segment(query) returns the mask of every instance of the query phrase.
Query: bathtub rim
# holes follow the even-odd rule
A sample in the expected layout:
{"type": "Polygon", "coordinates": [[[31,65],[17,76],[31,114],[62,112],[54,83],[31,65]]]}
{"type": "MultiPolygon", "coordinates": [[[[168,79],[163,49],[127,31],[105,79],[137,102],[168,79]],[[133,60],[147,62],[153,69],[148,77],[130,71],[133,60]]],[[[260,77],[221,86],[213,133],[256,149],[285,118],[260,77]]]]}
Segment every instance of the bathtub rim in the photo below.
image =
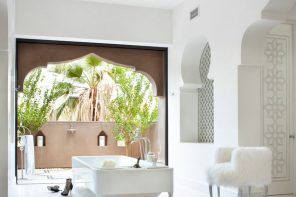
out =
{"type": "MultiPolygon", "coordinates": [[[[136,163],[137,159],[136,158],[130,157],[123,155],[106,155],[104,156],[73,156],[72,159],[72,167],[73,165],[73,160],[79,161],[82,164],[92,170],[97,171],[129,171],[127,170],[139,171],[144,170],[142,171],[152,170],[156,171],[157,170],[172,170],[174,169],[169,167],[169,166],[164,165],[164,164],[159,166],[153,167],[151,166],[147,167],[147,166],[139,168],[132,168],[132,166],[125,166],[113,168],[108,168],[94,167],[85,161],[79,158],[102,158],[107,157],[105,158],[112,157],[126,158],[134,160],[136,163]]],[[[140,162],[146,162],[148,161],[140,160],[140,162]]]]}

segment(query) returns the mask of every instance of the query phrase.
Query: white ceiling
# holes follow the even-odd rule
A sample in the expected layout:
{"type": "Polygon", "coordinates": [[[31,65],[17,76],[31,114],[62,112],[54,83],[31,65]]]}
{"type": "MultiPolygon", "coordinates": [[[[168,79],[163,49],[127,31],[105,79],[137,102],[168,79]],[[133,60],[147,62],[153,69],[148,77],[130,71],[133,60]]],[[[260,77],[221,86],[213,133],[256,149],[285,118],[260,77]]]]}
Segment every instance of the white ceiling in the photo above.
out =
{"type": "Polygon", "coordinates": [[[87,1],[105,3],[112,4],[125,5],[143,7],[159,8],[164,9],[172,9],[176,7],[179,4],[185,0],[80,0],[83,1],[87,1]]]}

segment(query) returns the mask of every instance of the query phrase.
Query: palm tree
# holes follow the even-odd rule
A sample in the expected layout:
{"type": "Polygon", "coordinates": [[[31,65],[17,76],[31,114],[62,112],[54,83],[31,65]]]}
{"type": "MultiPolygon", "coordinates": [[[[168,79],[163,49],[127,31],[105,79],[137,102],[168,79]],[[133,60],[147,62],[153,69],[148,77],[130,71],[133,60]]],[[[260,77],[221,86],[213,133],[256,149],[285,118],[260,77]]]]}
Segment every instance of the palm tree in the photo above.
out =
{"type": "Polygon", "coordinates": [[[101,104],[103,104],[103,95],[109,97],[111,96],[112,91],[105,88],[113,89],[112,80],[108,80],[108,73],[112,67],[112,66],[103,61],[93,54],[90,54],[81,60],[75,61],[71,63],[61,64],[51,66],[49,70],[64,77],[63,80],[70,81],[74,86],[72,94],[65,96],[56,106],[54,111],[53,109],[53,114],[57,121],[62,114],[68,112],[68,116],[76,116],[71,118],[72,120],[81,121],[104,121],[106,112],[105,111],[105,107],[101,104]],[[104,85],[103,87],[100,83],[103,78],[110,82],[109,86],[104,85]]]}
{"type": "Polygon", "coordinates": [[[117,140],[125,140],[127,151],[129,153],[130,143],[134,140],[135,132],[138,128],[144,134],[153,122],[157,121],[158,117],[158,99],[154,97],[151,82],[142,74],[136,72],[132,69],[110,64],[98,58],[92,53],[79,61],[74,61],[67,64],[59,64],[48,68],[53,72],[65,77],[61,80],[69,82],[73,85],[73,91],[68,95],[64,96],[54,103],[59,103],[54,108],[53,113],[57,121],[62,114],[68,114],[67,120],[78,121],[111,121],[115,123],[113,133],[117,140]]]}

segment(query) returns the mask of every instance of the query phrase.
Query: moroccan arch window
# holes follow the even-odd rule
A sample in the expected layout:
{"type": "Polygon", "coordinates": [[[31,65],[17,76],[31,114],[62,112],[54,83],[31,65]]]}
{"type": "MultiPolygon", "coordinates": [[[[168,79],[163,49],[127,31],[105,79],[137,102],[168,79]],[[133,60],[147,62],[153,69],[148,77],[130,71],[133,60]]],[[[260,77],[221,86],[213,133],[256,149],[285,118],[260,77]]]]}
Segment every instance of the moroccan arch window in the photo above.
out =
{"type": "Polygon", "coordinates": [[[74,42],[54,41],[18,39],[17,42],[17,83],[19,89],[22,90],[24,78],[30,71],[37,67],[46,67],[51,62],[66,62],[92,53],[112,62],[116,62],[118,64],[133,66],[138,72],[142,72],[148,74],[153,80],[157,89],[157,92],[155,96],[166,96],[166,66],[167,48],[152,47],[132,46],[105,44],[84,43],[74,42]]]}
{"type": "MultiPolygon", "coordinates": [[[[167,126],[167,48],[108,44],[39,40],[16,39],[16,54],[17,88],[18,92],[15,102],[21,102],[22,99],[20,95],[25,89],[27,79],[35,73],[44,75],[44,82],[40,86],[48,86],[50,81],[54,81],[54,78],[49,75],[57,76],[57,82],[63,82],[66,87],[62,86],[66,91],[65,99],[58,97],[60,102],[54,102],[54,106],[55,112],[51,114],[50,119],[40,128],[46,137],[46,151],[37,147],[35,152],[36,164],[36,168],[47,168],[71,167],[71,157],[74,155],[104,155],[109,154],[126,155],[126,151],[124,146],[119,146],[117,142],[125,145],[125,137],[118,132],[116,120],[127,116],[110,116],[110,108],[118,114],[117,109],[124,109],[121,107],[113,107],[104,101],[113,101],[112,104],[118,105],[127,101],[123,99],[132,89],[127,89],[123,94],[122,78],[143,78],[146,85],[136,91],[144,92],[144,87],[148,87],[149,91],[154,93],[144,96],[144,100],[152,98],[158,100],[159,116],[160,118],[156,121],[152,121],[151,127],[147,128],[147,136],[151,141],[151,151],[159,154],[159,161],[167,163],[168,159],[167,126]],[[96,67],[101,75],[94,77],[101,79],[99,91],[93,91],[93,94],[90,90],[80,78],[88,72],[81,58],[91,56],[96,57],[95,64],[98,59],[103,61],[102,65],[96,67]],[[97,146],[97,138],[102,129],[108,136],[108,142],[106,147],[102,148],[97,146]],[[85,97],[92,102],[82,102],[81,97],[85,97]],[[110,79],[109,75],[113,74],[118,71],[120,75],[115,75],[110,79]],[[69,113],[72,105],[79,108],[73,108],[74,113],[69,113]],[[102,97],[104,93],[108,93],[109,99],[102,97]],[[67,85],[71,85],[71,92],[68,93],[67,85]],[[57,152],[55,147],[64,147],[57,152]],[[94,99],[93,95],[98,95],[99,99],[94,99]],[[60,155],[53,158],[49,155],[60,155]],[[84,107],[89,110],[80,110],[84,107]],[[68,105],[64,107],[65,100],[68,105]],[[127,72],[119,72],[123,70],[127,72]],[[103,74],[106,70],[107,74],[103,74]]],[[[16,152],[18,156],[16,168],[21,168],[21,158],[16,144],[16,152]]],[[[132,146],[134,150],[131,156],[138,156],[138,147],[135,142],[132,146]]],[[[18,130],[15,129],[16,136],[20,136],[18,130]]],[[[41,88],[41,93],[44,93],[45,88],[41,88]]],[[[21,121],[16,121],[16,128],[20,125],[17,124],[21,121]]],[[[144,123],[138,124],[143,128],[144,123]]],[[[137,85],[133,82],[127,84],[137,85]]],[[[32,81],[37,81],[34,76],[32,81]]],[[[15,111],[19,115],[20,111],[15,111]]]]}
{"type": "Polygon", "coordinates": [[[203,51],[200,61],[200,76],[203,86],[198,91],[198,142],[203,143],[213,143],[214,141],[214,110],[213,87],[213,80],[208,79],[209,68],[210,66],[211,53],[210,48],[208,43],[207,43],[203,51]]]}
{"type": "MultiPolygon", "coordinates": [[[[129,107],[125,110],[129,110],[131,106],[136,107],[135,101],[140,100],[138,111],[145,110],[141,106],[145,104],[148,113],[158,110],[158,98],[153,96],[157,93],[156,87],[152,88],[153,84],[142,72],[137,72],[133,67],[117,64],[92,53],[82,57],[64,62],[50,63],[45,67],[38,67],[29,72],[24,81],[23,92],[19,92],[18,97],[19,105],[18,110],[19,120],[25,121],[29,125],[32,119],[24,114],[32,116],[39,110],[46,111],[48,121],[64,121],[87,122],[112,122],[115,111],[114,107],[129,107]],[[124,97],[125,103],[119,103],[124,97]],[[35,110],[31,111],[35,106],[35,110]]],[[[155,111],[155,115],[159,114],[155,111]]]]}

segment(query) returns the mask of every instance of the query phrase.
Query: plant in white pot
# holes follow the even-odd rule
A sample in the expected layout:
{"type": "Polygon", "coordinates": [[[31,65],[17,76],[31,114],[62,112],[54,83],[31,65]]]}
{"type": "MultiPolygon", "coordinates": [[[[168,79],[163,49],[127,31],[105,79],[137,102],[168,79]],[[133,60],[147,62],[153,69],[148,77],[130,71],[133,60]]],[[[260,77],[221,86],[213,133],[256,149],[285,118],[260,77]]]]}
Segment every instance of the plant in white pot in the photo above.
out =
{"type": "Polygon", "coordinates": [[[126,155],[130,157],[131,151],[131,143],[135,140],[138,130],[144,136],[148,129],[152,124],[152,123],[157,121],[159,113],[158,108],[158,98],[154,97],[151,83],[142,73],[138,73],[131,69],[122,67],[114,67],[110,75],[116,83],[117,87],[116,95],[112,98],[108,106],[109,114],[109,120],[115,122],[114,131],[114,135],[117,140],[124,140],[126,148],[126,155]]]}
{"type": "Polygon", "coordinates": [[[51,84],[46,80],[44,80],[46,71],[41,68],[38,68],[29,73],[24,81],[23,92],[19,92],[18,95],[17,123],[18,125],[18,139],[23,139],[20,141],[24,141],[24,148],[25,156],[24,161],[26,174],[32,174],[35,168],[34,145],[34,137],[33,137],[48,120],[49,113],[52,109],[52,105],[57,98],[66,94],[69,94],[71,88],[71,84],[60,82],[56,82],[54,79],[51,84]],[[47,86],[43,85],[47,83],[49,84],[47,86]]]}

